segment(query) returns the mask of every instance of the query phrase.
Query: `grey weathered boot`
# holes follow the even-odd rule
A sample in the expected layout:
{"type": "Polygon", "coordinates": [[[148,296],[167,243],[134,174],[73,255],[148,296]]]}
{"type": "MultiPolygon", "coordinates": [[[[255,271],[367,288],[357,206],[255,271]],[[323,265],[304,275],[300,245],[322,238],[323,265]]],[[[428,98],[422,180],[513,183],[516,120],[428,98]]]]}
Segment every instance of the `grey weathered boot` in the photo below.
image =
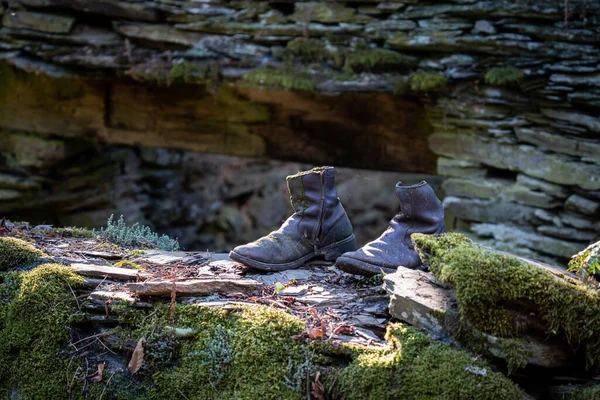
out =
{"type": "Polygon", "coordinates": [[[295,212],[279,229],[254,242],[234,248],[230,253],[230,258],[254,269],[265,271],[278,271],[297,268],[314,258],[321,256],[331,262],[345,252],[356,250],[357,246],[351,223],[337,196],[335,187],[333,167],[319,167],[287,177],[287,183],[292,205],[295,212]]]}
{"type": "Polygon", "coordinates": [[[410,268],[416,268],[421,265],[421,261],[413,246],[410,236],[412,233],[439,234],[445,232],[444,217],[444,211],[441,203],[430,186],[423,181],[415,186],[403,186],[400,181],[396,186],[395,192],[400,201],[401,210],[391,221],[387,230],[378,238],[355,251],[343,254],[336,262],[336,266],[344,271],[355,274],[372,275],[384,272],[393,274],[399,266],[410,268]]]}

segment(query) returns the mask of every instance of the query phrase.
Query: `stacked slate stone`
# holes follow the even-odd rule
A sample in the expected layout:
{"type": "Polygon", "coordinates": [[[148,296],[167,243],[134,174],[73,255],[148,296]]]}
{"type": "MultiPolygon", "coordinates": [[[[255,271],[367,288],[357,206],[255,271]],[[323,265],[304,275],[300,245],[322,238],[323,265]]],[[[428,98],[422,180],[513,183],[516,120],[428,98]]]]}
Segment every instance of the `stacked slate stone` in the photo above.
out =
{"type": "Polygon", "coordinates": [[[11,0],[1,6],[0,59],[19,69],[62,77],[88,75],[97,78],[129,76],[145,84],[167,85],[179,82],[206,85],[215,92],[222,85],[254,86],[312,92],[388,92],[425,102],[433,132],[428,143],[438,158],[438,173],[450,177],[445,184],[445,207],[456,219],[455,227],[489,239],[491,244],[533,257],[564,260],[600,236],[600,83],[600,3],[587,0],[517,2],[464,0],[432,1],[400,0],[294,1],[162,0],[137,2],[109,0],[11,0]]]}

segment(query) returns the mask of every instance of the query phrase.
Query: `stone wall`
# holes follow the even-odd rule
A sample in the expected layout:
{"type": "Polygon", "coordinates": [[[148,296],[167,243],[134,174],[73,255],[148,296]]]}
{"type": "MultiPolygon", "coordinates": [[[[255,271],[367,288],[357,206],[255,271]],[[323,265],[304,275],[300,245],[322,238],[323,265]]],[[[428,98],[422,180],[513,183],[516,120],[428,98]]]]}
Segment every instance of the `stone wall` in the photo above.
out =
{"type": "MultiPolygon", "coordinates": [[[[600,3],[588,0],[482,1],[473,0],[435,1],[246,1],[210,0],[199,3],[183,1],[45,0],[12,0],[1,5],[0,57],[5,63],[0,69],[0,123],[4,172],[1,211],[22,209],[21,193],[34,193],[40,185],[80,211],[103,210],[107,201],[89,196],[90,205],[82,209],[73,189],[45,183],[44,163],[68,159],[108,145],[99,160],[73,164],[63,172],[77,175],[100,174],[100,163],[112,168],[118,164],[107,161],[123,152],[135,152],[137,164],[146,150],[131,150],[120,146],[142,146],[187,151],[278,158],[320,164],[328,163],[353,167],[429,173],[435,170],[444,177],[445,205],[454,228],[468,231],[492,245],[540,258],[563,260],[600,236],[600,49],[600,3]],[[26,157],[15,156],[24,148],[40,150],[26,157]]],[[[172,209],[164,190],[130,194],[145,197],[159,208],[172,209]]],[[[113,199],[127,185],[93,189],[113,199]]],[[[47,201],[31,195],[28,201],[42,209],[47,201]]],[[[146,211],[145,219],[160,226],[161,218],[146,211]]],[[[160,173],[152,171],[146,179],[160,181],[160,173]]],[[[180,186],[174,185],[174,199],[180,198],[180,186]]],[[[173,170],[188,168],[178,160],[173,170]]]]}

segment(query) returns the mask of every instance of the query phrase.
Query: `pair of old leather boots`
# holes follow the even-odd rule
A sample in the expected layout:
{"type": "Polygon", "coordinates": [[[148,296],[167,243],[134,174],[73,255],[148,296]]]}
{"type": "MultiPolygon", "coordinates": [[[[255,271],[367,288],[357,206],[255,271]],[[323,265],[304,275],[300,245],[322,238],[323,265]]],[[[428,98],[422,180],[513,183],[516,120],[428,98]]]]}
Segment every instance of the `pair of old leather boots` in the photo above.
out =
{"type": "Polygon", "coordinates": [[[295,212],[278,230],[249,244],[236,247],[230,254],[230,258],[257,270],[266,271],[278,271],[297,268],[314,258],[322,256],[328,261],[335,261],[336,266],[342,270],[353,274],[370,275],[394,272],[399,266],[415,268],[421,265],[420,259],[413,247],[410,236],[413,233],[438,234],[446,231],[443,220],[444,210],[431,187],[425,181],[413,186],[402,186],[401,181],[396,185],[395,192],[400,201],[401,211],[391,221],[388,227],[380,237],[357,250],[357,245],[351,223],[337,195],[334,179],[334,167],[319,167],[287,177],[287,183],[292,205],[295,212]]]}

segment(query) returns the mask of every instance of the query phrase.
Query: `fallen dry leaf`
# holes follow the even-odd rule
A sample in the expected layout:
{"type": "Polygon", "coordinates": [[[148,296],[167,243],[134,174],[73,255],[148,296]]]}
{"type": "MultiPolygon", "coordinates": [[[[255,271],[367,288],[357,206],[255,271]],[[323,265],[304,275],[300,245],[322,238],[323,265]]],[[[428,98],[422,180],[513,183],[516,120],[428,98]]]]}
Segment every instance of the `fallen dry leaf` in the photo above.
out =
{"type": "Polygon", "coordinates": [[[308,331],[308,335],[310,339],[323,338],[324,336],[324,331],[320,328],[313,328],[308,331]]]}
{"type": "Polygon", "coordinates": [[[86,377],[89,381],[94,382],[101,382],[102,380],[104,367],[105,365],[105,363],[98,364],[96,373],[90,375],[86,377]]]}
{"type": "Polygon", "coordinates": [[[341,325],[336,328],[335,329],[333,333],[336,334],[340,334],[349,335],[354,333],[354,329],[352,326],[346,325],[341,325]]]}
{"type": "Polygon", "coordinates": [[[314,380],[312,383],[312,392],[311,390],[312,399],[317,400],[325,400],[325,390],[324,385],[320,382],[319,377],[320,379],[320,371],[316,371],[314,380]]]}
{"type": "Polygon", "coordinates": [[[146,343],[145,337],[142,337],[137,343],[128,366],[129,371],[134,374],[140,370],[143,361],[144,355],[144,346],[146,343]]]}

